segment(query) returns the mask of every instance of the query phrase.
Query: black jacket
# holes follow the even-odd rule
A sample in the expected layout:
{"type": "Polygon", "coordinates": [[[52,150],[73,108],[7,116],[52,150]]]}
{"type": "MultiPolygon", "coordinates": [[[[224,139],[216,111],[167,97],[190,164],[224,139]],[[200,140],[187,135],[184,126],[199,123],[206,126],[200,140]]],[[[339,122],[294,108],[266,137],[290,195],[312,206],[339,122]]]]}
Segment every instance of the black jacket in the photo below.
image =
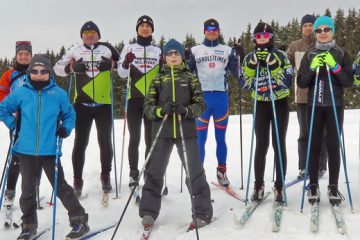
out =
{"type": "MultiPolygon", "coordinates": [[[[353,76],[352,63],[350,55],[344,50],[337,46],[328,50],[332,55],[341,68],[336,74],[330,69],[330,75],[334,93],[335,103],[338,106],[343,106],[344,104],[343,96],[344,92],[344,87],[351,87],[353,84],[353,76]]],[[[312,61],[315,56],[324,51],[314,48],[306,52],[301,62],[297,80],[297,85],[301,88],[305,88],[309,87],[308,96],[308,104],[312,106],[313,99],[316,75],[316,71],[313,71],[310,67],[312,61]]],[[[315,106],[332,106],[332,103],[327,71],[325,66],[320,68],[319,75],[318,83],[318,87],[316,95],[315,106]]]]}

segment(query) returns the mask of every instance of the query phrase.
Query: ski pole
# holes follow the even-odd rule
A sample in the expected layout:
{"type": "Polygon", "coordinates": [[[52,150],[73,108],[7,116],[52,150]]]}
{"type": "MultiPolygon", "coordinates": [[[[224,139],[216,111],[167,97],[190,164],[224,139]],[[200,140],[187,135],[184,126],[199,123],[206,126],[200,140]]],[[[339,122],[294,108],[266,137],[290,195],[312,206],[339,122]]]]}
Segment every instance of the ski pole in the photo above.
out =
{"type": "Polygon", "coordinates": [[[137,186],[139,183],[140,179],[143,174],[145,170],[146,165],[148,162],[151,156],[157,142],[162,129],[164,124],[168,117],[168,115],[166,114],[163,119],[159,128],[153,140],[153,142],[149,151],[147,155],[144,163],[142,167],[138,177],[136,181],[136,183],[133,187],[127,202],[124,208],[120,218],[118,222],[111,238],[111,240],[113,240],[119,227],[122,220],[128,207],[128,206],[137,186]]]}
{"type": "MultiPolygon", "coordinates": [[[[243,141],[242,116],[242,90],[240,86],[239,91],[239,110],[240,128],[240,151],[241,169],[241,188],[239,189],[243,189],[243,141]]],[[[238,56],[238,60],[239,68],[238,77],[240,80],[240,74],[241,58],[239,54],[238,56]]]]}
{"type": "Polygon", "coordinates": [[[128,100],[129,90],[130,78],[130,74],[131,64],[129,64],[129,71],[127,81],[125,99],[125,104],[124,115],[124,119],[122,141],[121,159],[120,173],[119,190],[121,193],[122,177],[123,163],[124,157],[124,153],[126,130],[127,116],[128,100]]]}
{"type": "Polygon", "coordinates": [[[180,193],[182,193],[183,189],[182,191],[183,187],[183,167],[184,169],[183,163],[181,163],[182,167],[181,165],[181,180],[180,189],[180,193]]]}
{"type": "Polygon", "coordinates": [[[303,188],[302,192],[301,207],[300,212],[303,213],[304,201],[306,186],[306,181],[308,177],[308,168],[310,156],[310,152],[311,146],[312,137],[314,118],[315,108],[315,104],[317,89],[318,85],[319,73],[320,68],[318,67],[317,66],[316,72],[315,83],[313,95],[312,104],[311,114],[308,139],[307,151],[306,155],[306,159],[305,174],[303,188]]]}
{"type": "Polygon", "coordinates": [[[198,228],[197,224],[196,219],[197,218],[195,209],[194,198],[191,184],[192,184],[190,176],[189,168],[188,163],[187,153],[186,148],[184,136],[182,123],[182,119],[181,114],[178,114],[179,129],[180,131],[181,140],[183,151],[183,158],[182,160],[186,176],[186,179],[188,183],[188,187],[190,194],[192,209],[193,214],[192,214],[195,225],[196,234],[197,240],[199,240],[199,235],[198,228]]]}
{"type": "Polygon", "coordinates": [[[116,198],[118,198],[118,192],[117,171],[117,167],[116,163],[117,161],[116,156],[115,139],[115,132],[114,115],[114,88],[113,79],[110,72],[111,91],[111,106],[112,124],[112,139],[114,162],[114,168],[115,180],[116,198]]]}
{"type": "Polygon", "coordinates": [[[270,96],[272,104],[273,116],[273,121],[275,126],[275,130],[277,143],[277,147],[279,159],[280,168],[282,181],[282,186],[284,193],[285,206],[287,206],[287,197],[285,185],[285,179],[283,157],[282,155],[280,142],[278,125],[276,109],[275,103],[274,94],[272,86],[271,74],[270,73],[269,66],[267,65],[268,80],[268,84],[270,89],[270,96]]]}
{"type": "Polygon", "coordinates": [[[339,123],[339,121],[337,113],[336,106],[333,89],[332,83],[329,66],[326,63],[326,67],[329,85],[331,98],[332,102],[334,116],[336,127],[338,138],[339,143],[339,147],[341,151],[342,161],[343,159],[343,165],[346,182],[349,200],[350,205],[352,213],[354,211],[349,183],[347,171],[347,163],[346,159],[345,150],[342,143],[341,134],[339,123]]]}
{"type": "Polygon", "coordinates": [[[249,185],[250,183],[251,169],[253,157],[253,147],[255,130],[256,120],[257,99],[258,89],[259,71],[259,64],[257,64],[256,74],[255,85],[255,90],[253,108],[253,115],[252,132],[250,150],[249,164],[248,171],[247,185],[246,190],[245,205],[247,205],[248,201],[249,185]]]}
{"type": "Polygon", "coordinates": [[[11,139],[10,144],[9,153],[6,160],[6,168],[4,177],[2,182],[1,189],[0,205],[0,209],[1,211],[4,196],[5,190],[5,185],[6,185],[9,172],[10,165],[12,157],[12,151],[15,137],[16,133],[16,129],[12,131],[11,139]]]}
{"type": "MultiPolygon", "coordinates": [[[[273,169],[272,182],[276,181],[275,180],[275,174],[276,162],[274,158],[273,169]]],[[[275,156],[275,155],[274,154],[274,156],[275,156]]]]}
{"type": "MultiPolygon", "coordinates": [[[[4,161],[4,165],[2,174],[0,184],[0,186],[1,188],[3,183],[4,177],[6,170],[7,161],[4,161]]],[[[7,153],[6,159],[8,159],[10,153],[11,147],[11,141],[10,141],[7,153]]]]}
{"type": "Polygon", "coordinates": [[[58,165],[59,159],[62,143],[62,137],[61,139],[58,135],[57,139],[56,152],[55,160],[54,179],[54,202],[53,213],[52,232],[52,240],[55,240],[55,236],[56,218],[56,204],[57,196],[56,198],[58,187],[58,165]]]}
{"type": "Polygon", "coordinates": [[[71,95],[70,97],[71,93],[73,78],[73,74],[71,74],[70,77],[68,91],[68,96],[70,99],[71,95]]]}

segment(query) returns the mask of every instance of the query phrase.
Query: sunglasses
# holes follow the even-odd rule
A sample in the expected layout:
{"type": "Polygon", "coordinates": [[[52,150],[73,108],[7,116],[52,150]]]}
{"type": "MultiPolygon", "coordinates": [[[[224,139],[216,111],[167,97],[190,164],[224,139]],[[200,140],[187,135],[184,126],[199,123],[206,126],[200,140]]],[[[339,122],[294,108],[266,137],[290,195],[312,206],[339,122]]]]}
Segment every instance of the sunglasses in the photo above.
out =
{"type": "Polygon", "coordinates": [[[29,41],[16,41],[16,46],[21,45],[31,45],[31,42],[29,41]]]}
{"type": "Polygon", "coordinates": [[[318,28],[313,31],[317,34],[319,34],[323,32],[327,33],[333,30],[332,29],[331,27],[326,27],[324,28],[318,28]]]}
{"type": "Polygon", "coordinates": [[[270,39],[273,35],[272,33],[266,32],[262,32],[254,34],[255,39],[259,39],[263,37],[263,38],[268,39],[270,39]]]}
{"type": "Polygon", "coordinates": [[[93,35],[98,33],[94,30],[85,30],[83,33],[83,34],[88,35],[93,35]]]}
{"type": "Polygon", "coordinates": [[[177,51],[170,51],[166,53],[166,56],[172,56],[173,55],[178,56],[182,55],[177,51]]]}
{"type": "Polygon", "coordinates": [[[219,28],[216,26],[206,26],[208,27],[204,30],[207,31],[215,31],[215,32],[219,31],[219,28]]]}
{"type": "Polygon", "coordinates": [[[40,70],[35,69],[31,69],[30,72],[30,74],[39,75],[37,74],[43,75],[51,73],[50,72],[50,71],[46,69],[40,70]]]}

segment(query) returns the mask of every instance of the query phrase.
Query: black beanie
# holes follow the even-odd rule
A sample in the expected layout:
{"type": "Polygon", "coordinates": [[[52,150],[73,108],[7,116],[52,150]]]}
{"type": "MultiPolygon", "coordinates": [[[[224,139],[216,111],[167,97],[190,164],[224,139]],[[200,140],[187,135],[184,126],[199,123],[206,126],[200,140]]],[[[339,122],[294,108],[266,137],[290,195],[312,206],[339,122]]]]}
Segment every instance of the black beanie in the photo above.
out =
{"type": "Polygon", "coordinates": [[[213,26],[218,28],[219,30],[219,24],[217,20],[211,18],[211,19],[206,20],[204,23],[204,33],[205,31],[209,26],[213,26]]]}
{"type": "Polygon", "coordinates": [[[85,23],[82,27],[80,31],[80,36],[82,39],[82,33],[85,31],[93,30],[97,32],[99,36],[99,40],[101,38],[100,31],[98,27],[94,22],[90,21],[89,21],[85,23]]]}
{"type": "Polygon", "coordinates": [[[256,34],[256,33],[265,32],[273,33],[273,31],[271,27],[271,26],[266,23],[262,22],[259,22],[255,28],[253,33],[256,34]]]}
{"type": "Polygon", "coordinates": [[[45,68],[51,72],[52,72],[51,62],[48,56],[44,54],[35,54],[31,60],[29,69],[31,70],[33,67],[37,66],[41,66],[45,68]]]}
{"type": "Polygon", "coordinates": [[[314,23],[316,19],[317,18],[313,15],[308,14],[304,16],[303,16],[301,20],[301,27],[306,23],[310,23],[314,24],[314,23]]]}
{"type": "Polygon", "coordinates": [[[152,18],[146,15],[142,15],[144,16],[139,17],[136,24],[136,32],[138,32],[138,28],[140,24],[144,23],[148,23],[151,27],[152,28],[152,32],[154,32],[154,24],[152,18]]]}
{"type": "Polygon", "coordinates": [[[16,44],[16,55],[19,51],[24,50],[28,51],[31,55],[32,53],[32,46],[30,41],[17,41],[16,44]]]}

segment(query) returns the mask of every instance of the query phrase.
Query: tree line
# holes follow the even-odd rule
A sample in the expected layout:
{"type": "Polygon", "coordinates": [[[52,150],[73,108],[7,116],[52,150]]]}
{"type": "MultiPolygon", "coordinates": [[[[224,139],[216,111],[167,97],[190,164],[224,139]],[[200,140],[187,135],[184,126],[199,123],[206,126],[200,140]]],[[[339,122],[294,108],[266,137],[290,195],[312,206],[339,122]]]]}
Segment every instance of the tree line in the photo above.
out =
{"type": "MultiPolygon", "coordinates": [[[[351,8],[346,12],[342,9],[338,9],[333,16],[329,9],[325,10],[324,14],[333,18],[335,23],[335,38],[338,45],[345,48],[354,59],[356,55],[360,50],[360,9],[351,8]]],[[[269,23],[273,29],[275,36],[275,46],[282,50],[286,50],[291,41],[301,38],[301,24],[298,18],[294,18],[285,25],[280,25],[278,21],[273,20],[269,23]]],[[[113,72],[112,76],[114,83],[114,107],[116,118],[123,118],[124,112],[127,79],[120,78],[117,73],[113,72]]],[[[223,35],[220,33],[220,42],[233,47],[240,43],[244,48],[246,54],[254,49],[254,44],[252,38],[252,31],[253,26],[249,23],[246,29],[237,37],[231,37],[226,41],[223,35]]],[[[233,76],[229,75],[228,82],[230,114],[234,115],[239,114],[240,108],[240,88],[237,79],[233,76]]],[[[345,90],[345,108],[349,109],[360,108],[359,90],[355,88],[351,88],[345,90]]],[[[249,91],[241,90],[241,101],[242,113],[252,113],[252,101],[249,91]]],[[[61,58],[66,53],[66,49],[63,45],[57,53],[52,50],[47,50],[46,54],[49,55],[50,59],[53,64],[61,58]]],[[[0,58],[0,75],[12,66],[14,59],[0,58]]],[[[195,45],[199,44],[191,34],[186,34],[183,44],[185,48],[190,48],[195,45]]],[[[56,80],[59,85],[68,91],[70,77],[64,78],[56,76],[56,80]]],[[[295,110],[294,95],[293,85],[289,101],[291,110],[295,110]]],[[[157,41],[152,42],[162,48],[167,41],[163,36],[157,41]]],[[[124,46],[124,40],[113,45],[120,53],[124,46]]],[[[128,42],[130,43],[137,42],[135,37],[128,42]]],[[[71,98],[74,94],[72,89],[71,98]]],[[[313,14],[317,16],[320,14],[313,14]]]]}

